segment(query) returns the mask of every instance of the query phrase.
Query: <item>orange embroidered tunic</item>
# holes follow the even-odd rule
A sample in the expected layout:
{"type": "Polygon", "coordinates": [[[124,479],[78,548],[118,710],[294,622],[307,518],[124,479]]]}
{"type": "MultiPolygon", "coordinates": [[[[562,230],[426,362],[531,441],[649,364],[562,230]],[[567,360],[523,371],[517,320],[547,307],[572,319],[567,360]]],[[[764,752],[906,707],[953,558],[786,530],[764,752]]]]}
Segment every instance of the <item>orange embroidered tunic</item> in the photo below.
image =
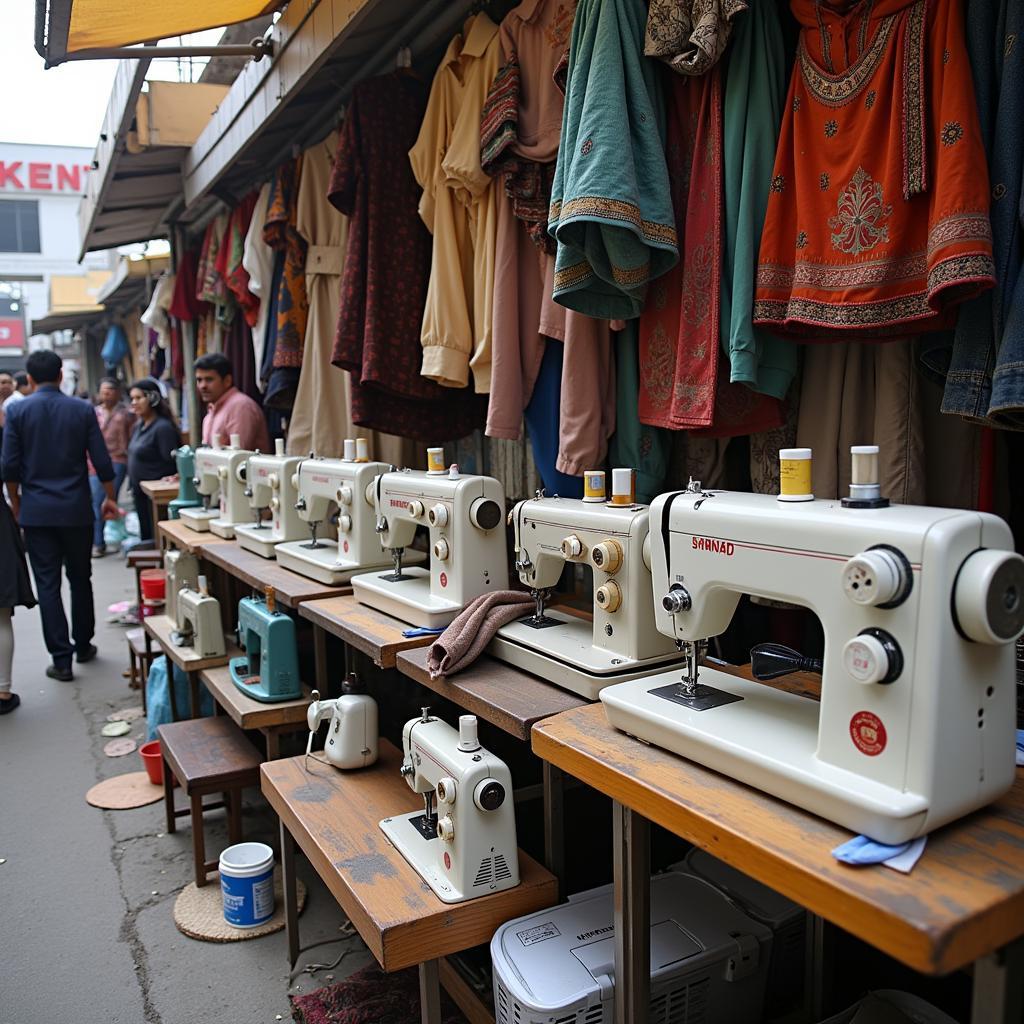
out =
{"type": "Polygon", "coordinates": [[[759,256],[754,322],[808,341],[897,337],[953,326],[956,304],[994,285],[987,174],[958,0],[790,0],[802,30],[775,162],[759,256]]]}

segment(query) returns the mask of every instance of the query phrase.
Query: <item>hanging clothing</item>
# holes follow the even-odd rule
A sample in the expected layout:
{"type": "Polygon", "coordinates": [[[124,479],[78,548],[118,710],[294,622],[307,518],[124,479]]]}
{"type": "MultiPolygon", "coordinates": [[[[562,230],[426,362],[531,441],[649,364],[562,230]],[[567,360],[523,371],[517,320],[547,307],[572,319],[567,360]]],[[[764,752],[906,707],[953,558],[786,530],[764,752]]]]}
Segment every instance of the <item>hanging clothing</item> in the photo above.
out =
{"type": "Polygon", "coordinates": [[[570,45],[561,138],[553,186],[548,228],[557,241],[554,295],[557,302],[589,315],[611,319],[633,319],[642,313],[647,286],[678,261],[678,247],[664,149],[665,112],[659,65],[643,56],[642,46],[647,10],[644,0],[581,0],[577,7],[570,45]]]}
{"type": "Polygon", "coordinates": [[[168,273],[163,273],[158,279],[154,288],[149,304],[140,316],[140,321],[147,327],[156,332],[158,346],[165,349],[169,343],[170,325],[168,318],[168,311],[174,294],[175,284],[175,275],[168,273]]]}
{"type": "Polygon", "coordinates": [[[433,239],[431,271],[422,324],[422,375],[444,386],[466,387],[472,370],[474,390],[482,395],[490,391],[491,340],[498,185],[481,170],[479,125],[488,89],[498,70],[501,52],[497,25],[483,12],[469,19],[463,33],[452,40],[435,76],[419,136],[409,154],[412,170],[423,192],[418,210],[433,239]]]}
{"type": "Polygon", "coordinates": [[[179,321],[188,322],[196,319],[206,311],[208,305],[197,298],[197,276],[198,254],[196,249],[184,251],[179,257],[172,296],[168,308],[168,313],[179,321]]]}
{"type": "Polygon", "coordinates": [[[941,411],[1005,427],[1024,429],[1024,143],[1020,131],[1024,108],[1024,0],[966,0],[967,48],[972,68],[983,141],[988,155],[992,187],[989,204],[996,271],[995,289],[962,306],[954,340],[943,343],[940,367],[946,379],[941,411]]]}
{"type": "Polygon", "coordinates": [[[799,49],[787,100],[760,249],[754,323],[823,342],[844,338],[899,337],[952,326],[956,305],[994,284],[987,174],[964,39],[960,4],[955,0],[868,0],[845,6],[845,15],[816,0],[791,0],[791,8],[801,26],[799,49]]]}
{"type": "Polygon", "coordinates": [[[242,267],[249,276],[248,286],[250,293],[260,301],[255,322],[251,325],[258,386],[262,389],[266,384],[259,371],[262,366],[268,321],[272,304],[270,288],[274,264],[274,250],[262,239],[271,192],[271,183],[267,182],[260,188],[243,246],[242,267]]]}
{"type": "MultiPolygon", "coordinates": [[[[721,314],[720,320],[722,348],[728,358],[731,382],[745,384],[754,391],[784,400],[798,367],[797,349],[793,341],[777,337],[752,323],[757,258],[769,192],[765,184],[771,178],[785,95],[785,48],[776,4],[760,2],[737,19],[724,86],[722,127],[723,139],[723,216],[721,314]]],[[[734,4],[721,4],[731,10],[734,4]]]]}
{"type": "Polygon", "coordinates": [[[212,219],[207,225],[200,251],[196,284],[197,290],[196,297],[201,301],[214,305],[225,304],[228,299],[228,291],[222,275],[218,272],[217,265],[228,224],[228,214],[222,213],[212,219]]]}
{"type": "Polygon", "coordinates": [[[560,406],[563,371],[564,345],[549,340],[544,346],[540,365],[529,402],[523,412],[523,416],[536,467],[547,494],[570,498],[583,498],[583,479],[581,475],[571,475],[560,472],[557,468],[561,437],[560,406]]]}
{"type": "Polygon", "coordinates": [[[225,256],[225,271],[224,278],[228,290],[240,307],[246,324],[251,328],[258,320],[260,299],[249,290],[249,275],[243,265],[244,246],[257,201],[257,192],[252,192],[242,199],[231,215],[224,242],[225,256]]]}
{"type": "MultiPolygon", "coordinates": [[[[701,76],[719,61],[724,53],[732,31],[734,19],[740,23],[743,19],[738,17],[748,10],[748,0],[651,0],[645,34],[644,52],[646,56],[660,58],[677,73],[689,76],[701,76]]],[[[763,3],[755,3],[754,8],[768,6],[763,3]]]]}
{"type": "Polygon", "coordinates": [[[427,90],[420,80],[409,74],[395,73],[361,82],[353,89],[327,195],[334,207],[350,218],[333,363],[351,373],[351,413],[355,424],[406,437],[438,443],[466,436],[482,421],[482,405],[469,389],[445,388],[419,375],[422,353],[420,334],[430,268],[431,240],[417,211],[420,194],[407,155],[417,137],[426,106],[427,90]]]}

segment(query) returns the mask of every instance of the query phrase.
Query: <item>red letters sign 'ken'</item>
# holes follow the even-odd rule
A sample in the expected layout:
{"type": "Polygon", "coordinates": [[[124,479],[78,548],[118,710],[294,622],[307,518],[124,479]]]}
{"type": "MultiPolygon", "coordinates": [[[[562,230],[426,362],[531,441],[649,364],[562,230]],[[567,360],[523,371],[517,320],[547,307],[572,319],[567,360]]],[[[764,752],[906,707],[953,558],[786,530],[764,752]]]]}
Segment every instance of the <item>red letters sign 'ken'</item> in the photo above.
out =
{"type": "Polygon", "coordinates": [[[53,192],[73,194],[80,194],[84,192],[85,177],[90,168],[84,165],[14,160],[0,160],[0,192],[7,194],[16,194],[20,192],[53,192]]]}

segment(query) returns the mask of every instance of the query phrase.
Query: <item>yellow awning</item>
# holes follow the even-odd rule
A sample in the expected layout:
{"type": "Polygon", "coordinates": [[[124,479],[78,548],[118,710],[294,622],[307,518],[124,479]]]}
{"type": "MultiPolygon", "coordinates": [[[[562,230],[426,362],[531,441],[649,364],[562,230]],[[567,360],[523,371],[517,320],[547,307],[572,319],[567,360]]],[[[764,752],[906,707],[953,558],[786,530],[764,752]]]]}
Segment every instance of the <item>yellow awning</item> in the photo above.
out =
{"type": "Polygon", "coordinates": [[[49,65],[59,64],[69,54],[91,49],[134,45],[242,22],[270,12],[284,5],[285,0],[148,0],[36,0],[36,49],[49,65]]]}

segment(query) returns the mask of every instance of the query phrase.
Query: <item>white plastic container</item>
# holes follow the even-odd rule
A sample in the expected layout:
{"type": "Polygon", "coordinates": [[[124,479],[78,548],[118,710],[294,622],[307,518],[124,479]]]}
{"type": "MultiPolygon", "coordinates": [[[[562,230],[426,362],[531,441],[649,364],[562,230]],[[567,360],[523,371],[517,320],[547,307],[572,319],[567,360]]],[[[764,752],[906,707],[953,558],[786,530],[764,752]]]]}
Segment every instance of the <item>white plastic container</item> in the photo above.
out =
{"type": "Polygon", "coordinates": [[[230,846],[221,853],[219,860],[219,869],[223,900],[224,917],[228,924],[237,928],[250,928],[257,927],[268,922],[275,912],[274,873],[274,858],[272,849],[264,843],[247,842],[230,846]]]}

